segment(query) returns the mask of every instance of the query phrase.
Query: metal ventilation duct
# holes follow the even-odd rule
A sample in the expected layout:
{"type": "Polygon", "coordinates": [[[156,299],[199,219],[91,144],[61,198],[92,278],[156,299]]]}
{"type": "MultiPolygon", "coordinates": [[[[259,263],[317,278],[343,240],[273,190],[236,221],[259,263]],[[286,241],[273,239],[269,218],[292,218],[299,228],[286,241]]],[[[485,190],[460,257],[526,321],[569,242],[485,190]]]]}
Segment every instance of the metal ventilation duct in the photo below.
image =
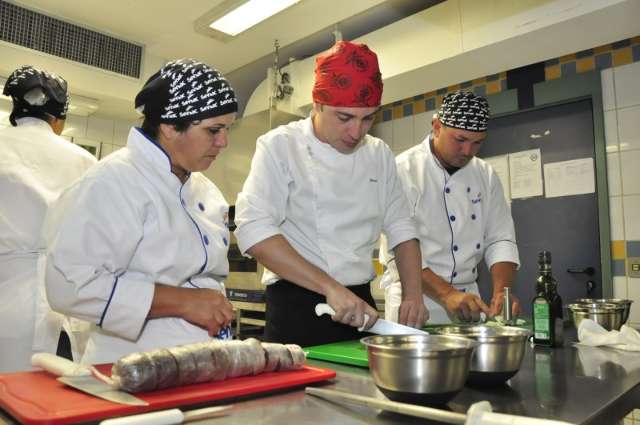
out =
{"type": "Polygon", "coordinates": [[[140,76],[143,47],[138,45],[125,41],[20,7],[6,1],[0,0],[0,40],[109,71],[136,78],[140,76]]]}

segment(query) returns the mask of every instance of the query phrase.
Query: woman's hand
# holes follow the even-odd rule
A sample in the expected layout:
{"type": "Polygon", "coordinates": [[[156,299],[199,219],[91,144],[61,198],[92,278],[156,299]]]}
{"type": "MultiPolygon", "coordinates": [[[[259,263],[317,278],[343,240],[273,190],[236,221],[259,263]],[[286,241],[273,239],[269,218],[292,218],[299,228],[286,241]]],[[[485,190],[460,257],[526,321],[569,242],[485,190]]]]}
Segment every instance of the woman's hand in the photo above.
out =
{"type": "Polygon", "coordinates": [[[195,325],[207,330],[210,336],[215,336],[230,323],[234,316],[233,306],[221,292],[213,289],[203,288],[186,288],[156,284],[152,306],[146,318],[150,319],[164,317],[179,317],[195,325]]]}

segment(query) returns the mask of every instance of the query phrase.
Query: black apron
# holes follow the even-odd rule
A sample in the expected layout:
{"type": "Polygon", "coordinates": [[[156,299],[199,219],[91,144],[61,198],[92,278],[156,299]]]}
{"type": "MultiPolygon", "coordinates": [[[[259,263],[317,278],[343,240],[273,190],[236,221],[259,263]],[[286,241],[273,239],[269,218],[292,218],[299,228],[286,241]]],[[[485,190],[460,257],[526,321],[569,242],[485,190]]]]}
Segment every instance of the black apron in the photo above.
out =
{"type": "MultiPolygon", "coordinates": [[[[326,297],[285,280],[280,280],[267,286],[265,295],[266,299],[266,312],[265,339],[271,342],[297,344],[303,347],[342,341],[359,339],[370,334],[360,332],[354,327],[333,321],[329,315],[323,315],[319,317],[315,314],[315,306],[319,303],[326,303],[326,297]]],[[[347,286],[348,289],[375,309],[375,303],[370,291],[370,283],[359,285],[347,286]]]]}

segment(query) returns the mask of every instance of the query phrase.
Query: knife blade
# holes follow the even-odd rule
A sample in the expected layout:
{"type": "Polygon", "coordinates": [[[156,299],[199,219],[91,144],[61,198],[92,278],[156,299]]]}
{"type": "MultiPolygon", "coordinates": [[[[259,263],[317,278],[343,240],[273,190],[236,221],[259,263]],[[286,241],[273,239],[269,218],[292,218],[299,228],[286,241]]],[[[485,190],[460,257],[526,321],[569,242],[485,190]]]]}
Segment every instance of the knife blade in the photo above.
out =
{"type": "MultiPolygon", "coordinates": [[[[424,334],[428,334],[428,332],[408,326],[402,325],[394,322],[379,318],[372,327],[365,331],[368,332],[383,335],[405,335],[424,334]]],[[[332,307],[325,303],[316,304],[315,311],[317,316],[320,316],[324,314],[335,315],[335,312],[332,307]]],[[[360,331],[365,332],[364,326],[357,329],[360,331]]],[[[365,324],[368,320],[369,316],[365,314],[365,324]]]]}
{"type": "Polygon", "coordinates": [[[37,353],[32,356],[31,361],[32,365],[43,369],[57,376],[57,380],[69,386],[94,396],[113,402],[121,404],[139,406],[148,406],[147,402],[136,397],[128,393],[119,390],[114,386],[100,380],[93,374],[92,367],[78,364],[66,359],[50,353],[37,353]]]}

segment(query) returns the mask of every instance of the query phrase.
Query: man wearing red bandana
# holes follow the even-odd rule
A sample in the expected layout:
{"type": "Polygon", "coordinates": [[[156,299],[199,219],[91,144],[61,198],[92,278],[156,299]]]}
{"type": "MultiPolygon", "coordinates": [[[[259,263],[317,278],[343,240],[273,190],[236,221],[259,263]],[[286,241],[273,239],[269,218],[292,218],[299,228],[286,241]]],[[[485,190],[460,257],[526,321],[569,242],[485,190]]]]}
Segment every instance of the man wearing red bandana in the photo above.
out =
{"type": "Polygon", "coordinates": [[[421,298],[420,275],[421,259],[415,226],[409,215],[409,207],[398,180],[393,154],[383,141],[367,134],[379,109],[383,86],[376,54],[365,45],[341,41],[317,57],[311,117],[277,128],[258,138],[250,172],[236,203],[236,235],[241,252],[253,256],[266,267],[262,282],[266,284],[266,319],[265,338],[271,341],[307,346],[359,338],[358,328],[369,329],[379,317],[370,290],[370,283],[375,277],[372,256],[381,232],[385,234],[396,256],[403,289],[403,298],[398,321],[416,327],[421,327],[429,316],[421,298]],[[316,317],[313,309],[317,303],[329,303],[336,315],[316,317]]]}

